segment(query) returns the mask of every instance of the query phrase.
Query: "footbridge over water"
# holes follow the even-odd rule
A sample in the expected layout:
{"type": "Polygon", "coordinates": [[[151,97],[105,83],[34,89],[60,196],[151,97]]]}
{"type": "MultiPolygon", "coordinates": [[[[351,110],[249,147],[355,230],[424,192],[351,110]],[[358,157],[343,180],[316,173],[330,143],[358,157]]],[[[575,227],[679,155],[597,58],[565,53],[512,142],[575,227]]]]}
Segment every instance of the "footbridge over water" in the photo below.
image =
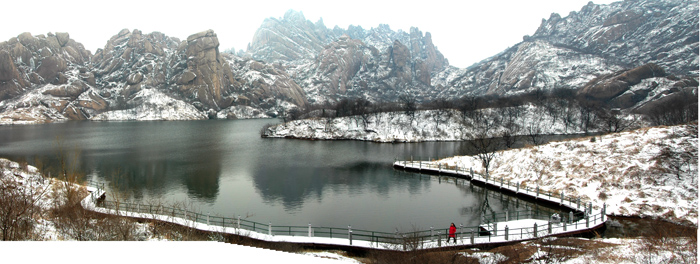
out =
{"type": "Polygon", "coordinates": [[[594,212],[591,204],[582,204],[580,199],[566,196],[562,193],[543,192],[537,188],[533,189],[527,186],[476,174],[470,169],[455,167],[448,168],[434,162],[418,161],[396,161],[392,165],[397,169],[422,173],[451,176],[462,180],[463,184],[480,184],[492,189],[511,194],[523,199],[531,199],[557,206],[568,212],[561,215],[538,216],[526,213],[502,212],[485,217],[485,222],[478,226],[465,227],[460,225],[457,230],[456,243],[447,243],[447,229],[434,229],[409,232],[391,232],[353,229],[352,226],[342,227],[325,227],[308,225],[290,226],[274,225],[270,222],[262,223],[236,217],[228,217],[206,214],[181,208],[150,204],[140,204],[106,201],[104,197],[106,192],[103,183],[89,183],[90,195],[80,203],[86,209],[105,214],[167,222],[203,231],[242,236],[270,242],[296,243],[316,247],[350,249],[372,249],[405,251],[410,250],[427,250],[445,248],[461,248],[493,246],[554,236],[568,236],[591,232],[604,227],[607,220],[604,206],[594,212]]]}

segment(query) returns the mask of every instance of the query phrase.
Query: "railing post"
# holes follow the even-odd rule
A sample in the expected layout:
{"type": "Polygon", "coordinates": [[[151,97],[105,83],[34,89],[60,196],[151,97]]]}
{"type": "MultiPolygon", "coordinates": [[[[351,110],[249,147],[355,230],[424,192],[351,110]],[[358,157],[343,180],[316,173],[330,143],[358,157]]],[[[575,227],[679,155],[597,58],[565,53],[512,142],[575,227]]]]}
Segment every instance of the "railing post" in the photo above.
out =
{"type": "Polygon", "coordinates": [[[240,229],[240,215],[238,215],[237,220],[237,228],[240,229]]]}
{"type": "Polygon", "coordinates": [[[434,239],[434,228],[432,225],[430,228],[430,231],[431,239],[429,240],[433,241],[434,239]]]}
{"type": "Polygon", "coordinates": [[[563,231],[566,232],[567,230],[567,226],[568,224],[565,220],[563,223],[563,231]]]}
{"type": "Polygon", "coordinates": [[[533,229],[533,238],[536,238],[538,234],[536,233],[538,233],[537,229],[537,225],[535,222],[533,229]]]}
{"type": "Polygon", "coordinates": [[[601,215],[606,215],[606,203],[604,203],[602,208],[601,211],[601,215]]]}
{"type": "Polygon", "coordinates": [[[308,237],[312,237],[312,228],[310,222],[308,225],[308,237]]]}
{"type": "Polygon", "coordinates": [[[588,214],[586,214],[586,228],[589,228],[590,215],[588,214]]]}
{"type": "Polygon", "coordinates": [[[508,241],[509,239],[509,228],[506,224],[505,231],[505,240],[508,241]]]}
{"type": "Polygon", "coordinates": [[[502,177],[500,181],[500,185],[499,189],[502,189],[503,185],[503,178],[502,177]]]}
{"type": "Polygon", "coordinates": [[[536,188],[536,195],[535,199],[537,199],[539,196],[540,189],[538,185],[536,188]]]}
{"type": "Polygon", "coordinates": [[[580,209],[580,198],[581,197],[577,198],[577,209],[580,209]]]}
{"type": "Polygon", "coordinates": [[[463,243],[463,225],[464,224],[460,223],[460,243],[463,243]]]}
{"type": "Polygon", "coordinates": [[[441,247],[441,240],[442,236],[441,232],[438,232],[438,247],[441,247]]]}
{"type": "Polygon", "coordinates": [[[520,183],[517,183],[516,193],[519,193],[520,185],[520,183]]]}
{"type": "Polygon", "coordinates": [[[470,243],[473,245],[474,243],[474,238],[475,240],[474,236],[475,238],[474,230],[471,231],[470,243]]]}
{"type": "Polygon", "coordinates": [[[548,220],[548,234],[552,234],[552,226],[551,217],[549,222],[548,220]]]}
{"type": "Polygon", "coordinates": [[[564,203],[564,195],[563,190],[560,195],[561,201],[560,200],[560,205],[561,207],[564,203]]]}
{"type": "Polygon", "coordinates": [[[208,211],[207,218],[207,225],[210,225],[210,214],[208,211]]]}
{"type": "Polygon", "coordinates": [[[569,223],[573,223],[574,220],[573,213],[571,210],[569,213],[569,223]]]}
{"type": "Polygon", "coordinates": [[[351,246],[352,244],[352,232],[350,224],[348,227],[348,232],[349,242],[351,246]]]}
{"type": "Polygon", "coordinates": [[[269,222],[268,227],[268,235],[272,236],[272,227],[271,222],[269,222]]]}
{"type": "Polygon", "coordinates": [[[592,214],[592,202],[589,202],[588,209],[588,213],[591,214],[592,214]]]}
{"type": "Polygon", "coordinates": [[[497,222],[494,221],[493,226],[493,230],[494,236],[497,236],[497,222]]]}

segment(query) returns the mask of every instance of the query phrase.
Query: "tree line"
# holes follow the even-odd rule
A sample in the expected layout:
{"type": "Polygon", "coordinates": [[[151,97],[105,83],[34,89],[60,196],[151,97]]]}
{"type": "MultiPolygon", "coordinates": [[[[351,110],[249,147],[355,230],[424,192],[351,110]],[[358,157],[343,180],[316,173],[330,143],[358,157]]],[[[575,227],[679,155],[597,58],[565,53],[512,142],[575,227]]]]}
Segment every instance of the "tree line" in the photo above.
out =
{"type": "MultiPolygon", "coordinates": [[[[562,121],[568,128],[579,127],[585,132],[597,129],[604,132],[619,132],[629,127],[628,115],[617,109],[608,102],[586,96],[577,95],[576,90],[563,88],[546,91],[539,89],[526,93],[508,96],[486,95],[477,96],[469,95],[454,99],[439,98],[427,101],[421,101],[416,97],[409,94],[400,95],[395,101],[386,101],[374,102],[360,97],[340,99],[336,102],[328,102],[321,104],[313,104],[303,108],[294,108],[285,112],[281,116],[285,122],[300,119],[315,117],[322,117],[331,118],[335,117],[358,116],[367,123],[371,114],[387,112],[402,112],[412,118],[417,110],[435,110],[434,119],[438,122],[455,111],[465,118],[470,118],[480,122],[483,118],[478,110],[490,108],[496,109],[506,121],[511,121],[519,115],[523,106],[532,105],[536,106],[543,111],[542,115],[548,115],[552,118],[553,122],[562,121]]],[[[651,110],[637,114],[645,119],[652,125],[673,125],[686,123],[697,120],[697,96],[676,96],[651,110]]],[[[532,127],[533,132],[538,129],[532,127]]]]}

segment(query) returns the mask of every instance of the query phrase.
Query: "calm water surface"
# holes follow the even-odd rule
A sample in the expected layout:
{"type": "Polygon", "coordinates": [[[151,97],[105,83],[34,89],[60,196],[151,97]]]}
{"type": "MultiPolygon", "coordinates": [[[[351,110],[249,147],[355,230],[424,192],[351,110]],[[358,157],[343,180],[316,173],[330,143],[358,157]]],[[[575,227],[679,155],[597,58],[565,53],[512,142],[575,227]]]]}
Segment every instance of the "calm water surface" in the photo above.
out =
{"type": "Polygon", "coordinates": [[[454,179],[397,171],[390,166],[396,157],[444,157],[468,152],[464,142],[388,144],[354,141],[315,141],[259,138],[259,128],[276,120],[216,121],[116,122],[72,122],[40,125],[0,127],[0,156],[20,161],[25,160],[57,175],[58,157],[60,152],[76,171],[83,171],[86,179],[101,181],[113,186],[108,195],[131,201],[145,203],[157,201],[186,204],[196,211],[230,217],[240,215],[254,221],[276,225],[308,225],[338,227],[350,225],[354,228],[391,232],[396,228],[407,230],[415,228],[426,229],[431,226],[446,228],[452,222],[469,226],[479,224],[479,212],[487,199],[491,209],[497,212],[521,210],[552,210],[475,186],[456,184],[454,179]]]}

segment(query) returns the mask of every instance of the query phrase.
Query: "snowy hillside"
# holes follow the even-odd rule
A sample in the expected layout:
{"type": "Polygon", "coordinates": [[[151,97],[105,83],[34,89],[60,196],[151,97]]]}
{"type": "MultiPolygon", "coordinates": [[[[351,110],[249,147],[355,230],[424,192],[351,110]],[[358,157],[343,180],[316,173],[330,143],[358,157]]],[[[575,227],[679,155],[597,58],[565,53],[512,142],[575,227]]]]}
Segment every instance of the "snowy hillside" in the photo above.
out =
{"type": "Polygon", "coordinates": [[[132,120],[200,120],[207,119],[207,116],[190,104],[172,98],[155,89],[145,89],[137,92],[132,100],[138,102],[135,107],[123,110],[108,111],[94,116],[91,120],[102,120],[106,121],[113,120],[123,121],[132,120]]]}
{"type": "MultiPolygon", "coordinates": [[[[562,118],[557,114],[547,114],[544,107],[530,105],[495,109],[488,109],[478,110],[471,113],[464,113],[454,110],[432,110],[416,111],[413,116],[403,112],[387,112],[336,118],[324,118],[320,117],[293,121],[269,127],[263,131],[263,137],[283,137],[290,138],[331,140],[336,139],[349,139],[380,142],[408,142],[468,140],[480,137],[522,136],[527,135],[556,134],[580,134],[586,132],[585,122],[582,122],[581,114],[572,110],[567,110],[568,118],[562,118]]],[[[638,124],[633,121],[634,116],[625,116],[631,125],[638,124]]],[[[598,132],[598,129],[589,128],[587,132],[598,132]]]]}
{"type": "MultiPolygon", "coordinates": [[[[552,143],[535,147],[516,149],[498,152],[489,169],[491,175],[498,178],[503,177],[506,181],[521,182],[529,186],[537,186],[546,191],[562,191],[566,194],[581,197],[583,201],[594,201],[594,208],[600,208],[603,204],[595,204],[601,201],[607,204],[607,212],[611,215],[653,217],[673,222],[698,225],[698,132],[696,123],[691,125],[645,128],[634,131],[552,143]]],[[[475,156],[460,156],[440,160],[439,163],[454,166],[472,167],[476,172],[483,172],[482,162],[475,156]]]]}

